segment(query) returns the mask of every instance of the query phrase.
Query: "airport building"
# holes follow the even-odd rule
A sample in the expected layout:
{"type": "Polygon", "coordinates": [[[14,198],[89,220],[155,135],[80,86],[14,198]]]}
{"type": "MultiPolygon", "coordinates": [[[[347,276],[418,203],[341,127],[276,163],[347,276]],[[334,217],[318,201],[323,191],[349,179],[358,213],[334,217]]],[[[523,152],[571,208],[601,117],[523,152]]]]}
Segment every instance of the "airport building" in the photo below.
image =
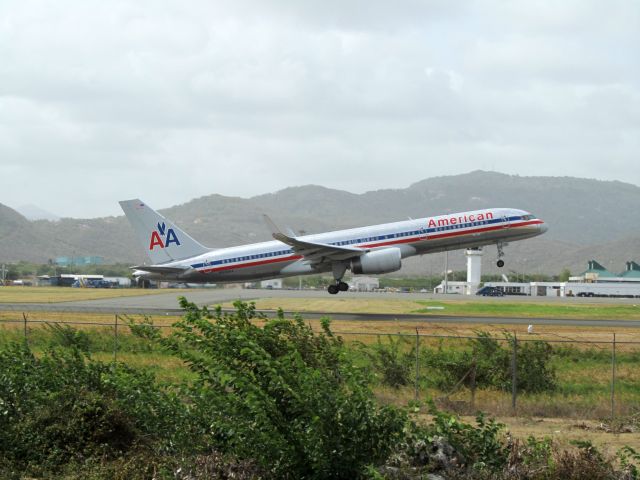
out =
{"type": "Polygon", "coordinates": [[[497,288],[507,295],[518,295],[568,297],[602,297],[625,298],[640,298],[640,265],[634,261],[628,261],[624,272],[617,274],[611,272],[594,260],[589,260],[587,269],[579,275],[570,277],[568,282],[534,282],[528,283],[488,282],[484,285],[497,288]]]}
{"type": "MultiPolygon", "coordinates": [[[[625,271],[619,274],[612,273],[595,260],[590,260],[585,271],[579,275],[570,277],[568,282],[511,282],[504,276],[505,282],[486,282],[483,286],[498,289],[500,294],[545,297],[581,296],[588,297],[611,297],[640,298],[640,264],[634,261],[626,262],[625,271]]],[[[434,289],[434,293],[439,294],[444,293],[474,295],[479,290],[481,273],[481,263],[482,251],[478,249],[466,250],[467,262],[467,282],[444,281],[434,289]]]]}
{"type": "Polygon", "coordinates": [[[379,282],[378,278],[372,277],[358,276],[352,278],[350,285],[350,289],[361,292],[370,292],[379,289],[379,282]]]}
{"type": "Polygon", "coordinates": [[[283,280],[281,279],[271,279],[269,280],[265,280],[260,282],[260,287],[264,289],[282,289],[283,287],[283,280]]]}
{"type": "Polygon", "coordinates": [[[439,294],[445,293],[450,294],[468,294],[470,286],[469,282],[463,281],[450,281],[444,282],[444,281],[434,288],[434,293],[439,294]]]}
{"type": "Polygon", "coordinates": [[[51,286],[74,287],[101,288],[131,287],[131,279],[127,277],[104,277],[103,275],[83,274],[62,274],[57,276],[42,275],[37,277],[37,282],[38,286],[51,286]]]}

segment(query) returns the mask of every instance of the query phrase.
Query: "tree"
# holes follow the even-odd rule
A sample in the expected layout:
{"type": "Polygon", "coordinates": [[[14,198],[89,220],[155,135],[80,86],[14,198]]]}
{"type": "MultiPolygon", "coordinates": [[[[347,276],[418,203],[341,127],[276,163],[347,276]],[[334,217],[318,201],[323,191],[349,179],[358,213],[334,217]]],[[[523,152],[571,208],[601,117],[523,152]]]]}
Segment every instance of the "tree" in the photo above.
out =
{"type": "Polygon", "coordinates": [[[6,270],[5,275],[5,279],[8,280],[15,280],[19,278],[20,277],[20,273],[16,265],[9,265],[6,270]]]}
{"type": "Polygon", "coordinates": [[[560,282],[567,282],[571,276],[571,273],[569,269],[568,268],[564,268],[561,272],[558,278],[560,282]]]}

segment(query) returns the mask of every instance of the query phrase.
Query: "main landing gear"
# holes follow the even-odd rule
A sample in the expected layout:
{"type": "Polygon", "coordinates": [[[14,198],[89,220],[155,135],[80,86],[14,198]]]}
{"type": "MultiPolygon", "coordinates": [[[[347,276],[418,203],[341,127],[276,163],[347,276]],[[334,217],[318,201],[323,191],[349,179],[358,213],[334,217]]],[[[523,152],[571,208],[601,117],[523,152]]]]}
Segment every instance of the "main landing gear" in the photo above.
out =
{"type": "Polygon", "coordinates": [[[497,245],[498,255],[498,259],[497,263],[496,263],[499,268],[502,268],[505,264],[505,263],[502,259],[502,258],[505,254],[504,255],[503,247],[507,245],[507,244],[501,241],[500,241],[495,245],[497,245]]]}
{"type": "Polygon", "coordinates": [[[342,281],[339,281],[335,284],[333,284],[329,286],[327,290],[331,294],[336,294],[340,292],[341,291],[348,291],[349,287],[350,286],[346,283],[342,281]]]}
{"type": "Polygon", "coordinates": [[[330,294],[334,295],[342,291],[348,291],[349,287],[347,283],[343,282],[342,279],[346,271],[347,266],[343,263],[337,262],[332,265],[332,270],[334,278],[336,283],[329,286],[327,290],[330,294]]]}

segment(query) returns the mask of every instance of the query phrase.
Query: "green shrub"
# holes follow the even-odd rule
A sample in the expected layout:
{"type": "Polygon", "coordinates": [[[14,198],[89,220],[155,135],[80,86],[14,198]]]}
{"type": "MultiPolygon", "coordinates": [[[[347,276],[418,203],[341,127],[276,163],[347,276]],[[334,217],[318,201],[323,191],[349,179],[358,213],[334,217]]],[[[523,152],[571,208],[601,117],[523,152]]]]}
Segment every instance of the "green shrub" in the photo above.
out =
{"type": "Polygon", "coordinates": [[[237,303],[235,313],[223,315],[219,309],[212,315],[181,298],[185,314],[170,336],[162,339],[149,323],[132,327],[136,341],[158,346],[181,358],[195,374],[195,382],[161,387],[151,374],[119,363],[106,364],[90,359],[91,342],[83,334],[65,326],[50,328],[56,347],[36,356],[26,343],[4,345],[0,352],[0,469],[7,477],[19,472],[35,475],[63,474],[75,468],[79,475],[98,478],[123,475],[134,478],[135,467],[124,459],[134,456],[149,459],[138,463],[136,472],[149,472],[153,461],[171,474],[171,465],[185,472],[199,472],[196,459],[219,458],[251,467],[247,470],[278,478],[352,478],[361,475],[368,463],[382,463],[401,434],[407,417],[401,410],[376,404],[365,370],[354,367],[351,352],[334,336],[325,320],[321,334],[315,334],[300,318],[285,320],[282,314],[259,328],[252,323],[256,313],[252,305],[237,303]]]}
{"type": "Polygon", "coordinates": [[[38,473],[49,471],[55,472],[74,459],[95,457],[116,458],[137,445],[151,443],[159,450],[171,450],[177,445],[186,445],[189,433],[185,425],[186,409],[177,396],[163,391],[149,374],[132,369],[122,364],[108,364],[92,361],[78,349],[52,350],[37,358],[24,343],[9,346],[0,352],[0,450],[9,463],[24,471],[38,473]]]}
{"type": "Polygon", "coordinates": [[[444,413],[432,408],[432,414],[434,415],[433,424],[427,427],[428,439],[432,440],[435,435],[446,438],[457,454],[459,459],[458,465],[476,470],[487,469],[491,471],[496,471],[503,467],[506,463],[509,455],[509,451],[502,435],[504,425],[496,422],[493,418],[487,420],[483,414],[479,413],[476,418],[477,425],[473,426],[459,420],[456,416],[444,413]]]}
{"type": "Polygon", "coordinates": [[[90,352],[91,342],[89,335],[86,332],[79,330],[67,325],[63,325],[55,323],[51,324],[47,322],[46,326],[51,336],[51,348],[58,346],[69,348],[75,348],[83,352],[90,352]]]}
{"type": "Polygon", "coordinates": [[[414,351],[408,344],[407,340],[402,337],[394,338],[390,336],[387,337],[387,343],[383,342],[379,336],[376,343],[372,345],[358,344],[358,348],[368,359],[373,369],[379,377],[382,384],[396,388],[408,385],[411,381],[412,368],[415,355],[414,351]]]}
{"type": "MultiPolygon", "coordinates": [[[[461,350],[440,348],[435,350],[423,350],[422,357],[428,368],[438,387],[445,390],[460,384],[471,388],[473,381],[478,388],[494,388],[509,391],[512,387],[512,351],[515,339],[506,333],[506,340],[502,342],[485,332],[477,332],[477,337],[469,341],[470,349],[461,350]]],[[[517,387],[519,392],[536,393],[555,390],[557,386],[556,372],[551,362],[553,350],[550,344],[544,341],[526,342],[518,342],[517,350],[517,387]]]]}
{"type": "Polygon", "coordinates": [[[199,379],[186,393],[193,406],[190,412],[200,420],[202,448],[214,448],[241,459],[254,458],[273,476],[279,478],[352,478],[359,475],[367,463],[383,461],[402,431],[406,416],[396,408],[378,406],[368,385],[369,380],[360,369],[355,368],[341,339],[334,336],[330,329],[328,319],[323,321],[323,331],[318,335],[299,318],[285,321],[282,313],[261,328],[251,322],[256,316],[254,305],[237,302],[235,314],[223,314],[219,307],[213,314],[181,298],[180,303],[186,314],[174,327],[172,336],[157,340],[186,363],[199,379]]]}
{"type": "Polygon", "coordinates": [[[577,449],[562,449],[549,438],[539,439],[530,436],[525,442],[511,438],[502,425],[481,415],[477,416],[475,425],[463,422],[456,416],[437,411],[432,405],[433,421],[424,425],[408,424],[402,441],[398,443],[387,463],[369,470],[369,478],[388,478],[408,480],[429,478],[429,472],[451,480],[571,480],[576,479],[613,480],[634,480],[638,478],[640,455],[633,448],[625,447],[618,452],[617,458],[606,457],[589,442],[575,442],[577,449]]]}

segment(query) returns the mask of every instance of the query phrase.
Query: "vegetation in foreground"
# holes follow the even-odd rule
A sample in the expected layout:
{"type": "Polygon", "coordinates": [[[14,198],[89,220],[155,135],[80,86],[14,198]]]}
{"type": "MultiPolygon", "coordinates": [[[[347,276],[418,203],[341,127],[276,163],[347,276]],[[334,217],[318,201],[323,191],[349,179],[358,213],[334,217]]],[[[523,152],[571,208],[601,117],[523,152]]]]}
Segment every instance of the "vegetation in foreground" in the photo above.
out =
{"type": "Polygon", "coordinates": [[[473,426],[432,408],[432,421],[417,424],[407,410],[378,404],[373,395],[371,370],[358,366],[354,352],[333,334],[326,321],[321,332],[316,334],[299,318],[287,320],[281,316],[256,327],[254,306],[237,302],[234,314],[203,310],[181,298],[185,314],[169,336],[163,337],[149,324],[134,325],[131,329],[154,349],[161,348],[183,361],[193,375],[180,381],[160,382],[147,370],[132,368],[122,363],[102,363],[90,357],[84,335],[61,331],[67,347],[52,347],[38,356],[26,344],[11,343],[0,346],[0,476],[4,478],[170,478],[174,479],[209,478],[424,478],[429,473],[437,473],[446,478],[638,478],[639,454],[631,448],[621,450],[617,458],[604,458],[592,445],[582,444],[571,450],[562,450],[547,440],[512,441],[499,423],[480,415],[473,426]]]}

